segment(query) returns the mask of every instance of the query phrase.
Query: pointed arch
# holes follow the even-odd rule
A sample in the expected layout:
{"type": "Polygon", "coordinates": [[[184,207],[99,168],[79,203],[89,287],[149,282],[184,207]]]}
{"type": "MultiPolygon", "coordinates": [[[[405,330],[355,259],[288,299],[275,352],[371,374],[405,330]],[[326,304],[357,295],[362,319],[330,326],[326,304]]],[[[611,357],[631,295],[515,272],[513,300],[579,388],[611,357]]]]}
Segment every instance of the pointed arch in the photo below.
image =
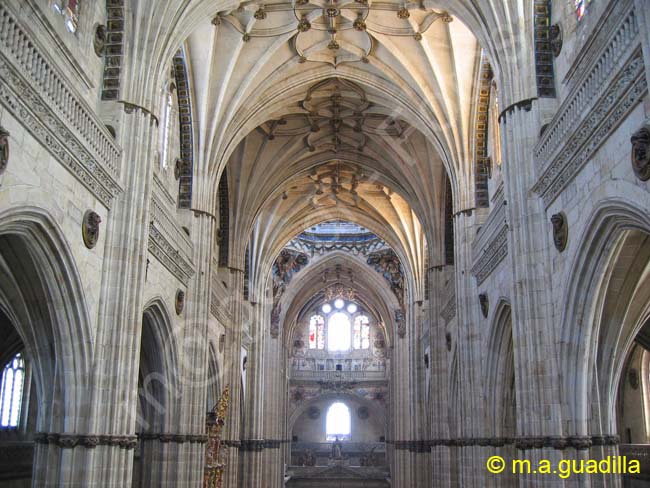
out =
{"type": "Polygon", "coordinates": [[[487,360],[485,368],[486,374],[485,380],[484,393],[487,403],[486,416],[488,424],[492,423],[492,434],[496,437],[513,437],[516,432],[516,426],[513,422],[511,407],[515,392],[514,389],[515,371],[511,305],[507,299],[501,298],[495,310],[489,337],[487,343],[487,360]]]}
{"type": "MultiPolygon", "coordinates": [[[[643,272],[650,262],[650,211],[639,204],[608,197],[599,203],[590,217],[583,233],[569,273],[570,279],[564,300],[561,334],[561,370],[567,372],[562,385],[570,434],[588,435],[596,433],[613,434],[616,430],[615,406],[617,389],[625,358],[645,318],[650,317],[650,284],[643,272]],[[592,413],[592,407],[599,410],[592,413]]],[[[644,203],[647,199],[638,201],[644,203]]]]}

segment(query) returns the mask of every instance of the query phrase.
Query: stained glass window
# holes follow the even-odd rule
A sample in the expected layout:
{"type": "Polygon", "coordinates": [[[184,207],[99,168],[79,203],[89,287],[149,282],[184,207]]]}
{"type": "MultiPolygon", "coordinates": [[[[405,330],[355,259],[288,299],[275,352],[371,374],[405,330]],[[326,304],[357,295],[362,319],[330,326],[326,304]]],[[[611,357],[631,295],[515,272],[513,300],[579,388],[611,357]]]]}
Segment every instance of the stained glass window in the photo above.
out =
{"type": "Polygon", "coordinates": [[[19,426],[25,375],[25,367],[22,355],[19,353],[5,366],[2,376],[2,381],[0,389],[0,427],[5,428],[14,428],[19,426]]]}
{"type": "Polygon", "coordinates": [[[324,318],[319,315],[315,315],[310,318],[309,339],[309,349],[324,349],[324,318]]]}
{"type": "Polygon", "coordinates": [[[51,6],[56,12],[63,16],[66,28],[69,32],[73,33],[77,32],[79,16],[80,0],[51,0],[51,6]]]}
{"type": "Polygon", "coordinates": [[[337,312],[330,317],[328,323],[328,351],[346,351],[350,349],[351,339],[351,325],[349,316],[345,313],[341,312],[337,312]]]}
{"type": "Polygon", "coordinates": [[[326,441],[345,440],[349,440],[351,432],[351,417],[349,408],[343,403],[337,402],[332,404],[328,410],[326,420],[326,441]]]}
{"type": "Polygon", "coordinates": [[[173,89],[170,85],[166,92],[166,96],[164,110],[161,156],[161,163],[163,168],[166,168],[168,163],[168,157],[170,141],[170,136],[172,120],[173,100],[173,89]]]}
{"type": "Polygon", "coordinates": [[[363,315],[360,315],[355,318],[354,324],[353,335],[353,347],[356,349],[368,349],[370,344],[370,333],[369,320],[367,316],[363,315]]]}
{"type": "Polygon", "coordinates": [[[575,9],[578,20],[581,20],[585,14],[588,6],[591,1],[592,0],[574,0],[575,9]]]}

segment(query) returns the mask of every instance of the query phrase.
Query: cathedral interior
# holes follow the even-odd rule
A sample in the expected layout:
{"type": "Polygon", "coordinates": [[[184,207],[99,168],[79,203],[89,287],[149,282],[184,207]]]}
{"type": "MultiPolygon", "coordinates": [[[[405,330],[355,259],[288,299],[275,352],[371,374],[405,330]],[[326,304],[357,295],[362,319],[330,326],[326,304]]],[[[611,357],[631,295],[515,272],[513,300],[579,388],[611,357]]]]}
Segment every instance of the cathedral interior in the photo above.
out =
{"type": "Polygon", "coordinates": [[[249,488],[650,487],[650,65],[650,0],[1,0],[0,5],[0,488],[91,487],[249,488]]]}

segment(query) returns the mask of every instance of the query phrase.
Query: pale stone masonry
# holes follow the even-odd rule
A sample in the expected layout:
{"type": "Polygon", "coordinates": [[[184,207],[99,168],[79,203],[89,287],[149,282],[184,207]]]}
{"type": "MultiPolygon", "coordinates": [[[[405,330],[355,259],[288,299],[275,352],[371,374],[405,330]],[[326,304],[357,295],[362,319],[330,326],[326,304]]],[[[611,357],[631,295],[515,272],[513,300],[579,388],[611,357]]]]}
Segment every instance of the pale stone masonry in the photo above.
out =
{"type": "Polygon", "coordinates": [[[650,475],[650,0],[456,0],[416,3],[184,0],[3,0],[0,11],[0,487],[175,487],[266,488],[297,487],[483,487],[648,486],[650,475]],[[641,467],[622,473],[580,473],[584,462],[621,456],[641,467]],[[488,471],[495,455],[507,465],[498,475],[488,471]],[[531,471],[512,471],[512,460],[529,460],[531,471]],[[548,461],[556,473],[536,469],[548,461]]]}

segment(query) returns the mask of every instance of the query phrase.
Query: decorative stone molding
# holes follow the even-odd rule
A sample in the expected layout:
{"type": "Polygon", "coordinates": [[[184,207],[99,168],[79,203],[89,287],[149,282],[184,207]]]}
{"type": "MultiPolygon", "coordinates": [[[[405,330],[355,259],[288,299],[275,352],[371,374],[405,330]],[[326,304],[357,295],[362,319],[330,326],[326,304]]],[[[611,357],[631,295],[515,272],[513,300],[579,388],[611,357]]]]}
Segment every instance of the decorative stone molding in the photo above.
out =
{"type": "Polygon", "coordinates": [[[182,257],[180,253],[172,244],[158,229],[152,220],[150,225],[148,247],[149,253],[152,255],[177,278],[183,283],[187,285],[194,273],[194,269],[191,264],[182,257]]]}
{"type": "Polygon", "coordinates": [[[165,210],[165,206],[155,195],[151,202],[152,207],[148,247],[150,253],[166,268],[186,286],[195,271],[193,265],[187,256],[191,255],[191,243],[188,236],[182,231],[177,223],[170,218],[169,212],[165,210]]]}
{"type": "Polygon", "coordinates": [[[648,181],[650,178],[650,129],[646,126],[635,132],[631,138],[632,151],[631,152],[631,160],[633,169],[638,179],[642,181],[648,181]]]}
{"type": "Polygon", "coordinates": [[[442,308],[440,313],[441,317],[445,320],[445,323],[449,323],[456,315],[456,297],[454,293],[442,308]]]}
{"type": "Polygon", "coordinates": [[[554,245],[559,252],[563,252],[566,248],[568,240],[568,223],[567,218],[563,211],[562,212],[552,215],[551,219],[554,245]]]}
{"type": "Polygon", "coordinates": [[[239,450],[244,451],[255,451],[259,452],[265,449],[279,449],[282,445],[291,442],[288,440],[260,439],[247,439],[249,440],[233,441],[224,441],[224,443],[230,443],[226,445],[239,448],[239,450]]]}
{"type": "Polygon", "coordinates": [[[499,264],[508,254],[508,241],[507,243],[508,228],[505,222],[498,232],[494,236],[485,246],[473,265],[471,272],[476,277],[478,286],[482,284],[496,268],[499,264]]]}
{"type": "Polygon", "coordinates": [[[185,303],[185,293],[184,291],[179,289],[176,293],[175,300],[175,308],[176,314],[180,316],[182,313],[184,309],[185,303]]]}
{"type": "Polygon", "coordinates": [[[87,210],[83,216],[82,225],[82,235],[85,246],[89,249],[91,249],[95,247],[99,238],[99,226],[101,222],[101,217],[95,212],[91,210],[87,210]]]}
{"type": "Polygon", "coordinates": [[[38,141],[105,205],[109,206],[113,197],[120,192],[119,177],[121,151],[102,122],[84,100],[71,90],[70,86],[54,65],[29,37],[5,5],[0,5],[0,101],[38,141]]]}
{"type": "Polygon", "coordinates": [[[529,113],[532,108],[532,102],[538,99],[536,98],[531,98],[518,101],[504,109],[500,114],[498,118],[499,122],[506,121],[508,115],[512,114],[516,110],[523,110],[529,113]]]}
{"type": "Polygon", "coordinates": [[[135,448],[137,444],[137,436],[133,435],[109,435],[87,434],[51,433],[38,432],[34,434],[34,442],[37,444],[50,444],[65,449],[72,449],[76,447],[93,448],[100,446],[107,446],[118,447],[131,450],[135,448]]]}
{"type": "Polygon", "coordinates": [[[9,139],[10,133],[0,126],[0,176],[4,173],[8,165],[9,160],[10,148],[9,139]]]}
{"type": "Polygon", "coordinates": [[[534,35],[536,76],[537,80],[538,97],[545,98],[552,98],[556,96],[554,76],[553,56],[551,44],[551,28],[550,24],[551,14],[551,0],[534,0],[534,35]]]}
{"type": "Polygon", "coordinates": [[[561,450],[572,448],[579,450],[588,449],[592,446],[611,446],[620,444],[620,437],[613,435],[599,435],[595,436],[524,436],[513,438],[504,437],[490,438],[470,438],[440,439],[409,441],[385,441],[389,444],[393,444],[396,450],[408,450],[414,452],[427,452],[433,447],[503,447],[511,444],[520,450],[525,450],[551,448],[561,450]]]}
{"type": "Polygon", "coordinates": [[[560,24],[553,24],[550,28],[550,41],[551,49],[553,56],[557,58],[560,54],[563,46],[563,34],[562,29],[560,24]]]}
{"type": "Polygon", "coordinates": [[[205,434],[184,434],[162,433],[140,433],[136,435],[140,442],[157,441],[163,443],[170,443],[183,444],[187,443],[196,444],[205,444],[209,437],[205,434]]]}
{"type": "Polygon", "coordinates": [[[642,53],[639,43],[639,29],[631,2],[622,1],[613,7],[628,9],[608,16],[601,28],[602,48],[599,53],[581,56],[576,73],[586,73],[574,87],[535,148],[535,161],[540,177],[532,190],[543,198],[544,204],[548,207],[628,114],[643,98],[647,92],[647,84],[642,53]],[[621,57],[630,52],[627,60],[621,57]]]}

